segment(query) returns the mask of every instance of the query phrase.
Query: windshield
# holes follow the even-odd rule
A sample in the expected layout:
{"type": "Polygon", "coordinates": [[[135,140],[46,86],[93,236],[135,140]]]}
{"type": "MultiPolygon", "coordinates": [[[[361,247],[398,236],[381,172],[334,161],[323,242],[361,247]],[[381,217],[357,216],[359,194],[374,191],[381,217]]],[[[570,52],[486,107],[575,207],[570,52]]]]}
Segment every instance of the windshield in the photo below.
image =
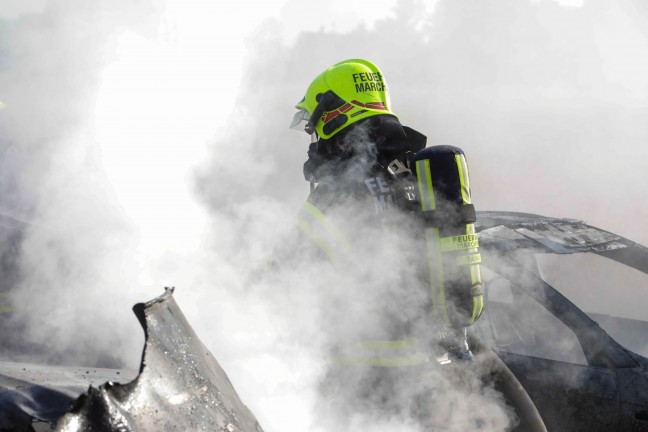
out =
{"type": "Polygon", "coordinates": [[[547,254],[536,254],[537,268],[536,273],[565,296],[605,330],[611,336],[623,346],[641,355],[648,357],[648,274],[639,271],[607,258],[591,253],[565,255],[547,254]]]}
{"type": "Polygon", "coordinates": [[[495,268],[485,265],[481,266],[482,279],[486,287],[487,301],[483,316],[473,327],[475,334],[486,343],[504,352],[582,365],[587,365],[587,360],[576,335],[573,330],[547,309],[545,305],[527,293],[528,284],[534,284],[531,280],[525,278],[511,277],[497,271],[503,263],[495,261],[495,268]]]}

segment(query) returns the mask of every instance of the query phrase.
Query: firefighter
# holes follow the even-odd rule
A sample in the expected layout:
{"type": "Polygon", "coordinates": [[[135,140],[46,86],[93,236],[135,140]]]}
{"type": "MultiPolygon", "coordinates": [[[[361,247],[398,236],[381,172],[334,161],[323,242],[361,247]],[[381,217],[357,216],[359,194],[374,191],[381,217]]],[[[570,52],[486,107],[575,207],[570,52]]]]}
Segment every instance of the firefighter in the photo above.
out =
{"type": "MultiPolygon", "coordinates": [[[[342,400],[357,398],[387,400],[390,396],[379,396],[378,387],[388,394],[395,394],[394,385],[416,386],[417,374],[393,372],[397,369],[411,369],[430,362],[440,348],[457,361],[472,361],[472,354],[466,340],[466,330],[481,314],[483,298],[478,268],[479,258],[473,223],[475,218],[470,195],[467,166],[463,152],[456,147],[442,146],[426,148],[426,136],[404,125],[391,110],[387,83],[381,70],[372,62],[362,59],[349,59],[333,65],[314,79],[299,104],[290,128],[306,132],[311,138],[303,171],[305,179],[311,183],[311,192],[298,216],[299,226],[326,259],[351,272],[365,266],[373,254],[392,257],[379,263],[382,276],[352,303],[357,304],[381,295],[386,298],[385,304],[366,309],[379,312],[372,322],[367,313],[366,320],[381,329],[373,336],[369,330],[351,336],[369,336],[363,340],[342,340],[335,348],[333,356],[337,364],[349,366],[335,369],[336,383],[328,387],[352,392],[342,400]],[[367,238],[382,237],[390,241],[376,241],[367,246],[367,238]],[[394,248],[392,255],[383,253],[384,248],[394,248]],[[361,375],[353,366],[366,368],[361,375]],[[422,341],[411,336],[425,334],[422,341]],[[388,281],[390,274],[397,274],[396,278],[388,281]],[[390,290],[398,291],[398,295],[391,295],[390,290]]],[[[399,412],[403,405],[399,402],[391,407],[399,412]]],[[[340,334],[341,339],[349,338],[349,334],[340,334]]],[[[367,285],[366,280],[359,280],[358,284],[367,285]]],[[[351,325],[343,328],[351,334],[351,325]]]]}

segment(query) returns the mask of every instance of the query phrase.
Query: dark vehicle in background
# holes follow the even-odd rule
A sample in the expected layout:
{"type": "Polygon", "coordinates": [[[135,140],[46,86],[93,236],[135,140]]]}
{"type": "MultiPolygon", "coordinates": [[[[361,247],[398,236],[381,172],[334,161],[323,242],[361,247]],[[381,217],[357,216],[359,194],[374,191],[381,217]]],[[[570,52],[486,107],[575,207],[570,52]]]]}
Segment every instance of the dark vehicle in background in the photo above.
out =
{"type": "Polygon", "coordinates": [[[648,248],[629,240],[578,221],[518,213],[479,212],[477,224],[482,260],[482,276],[486,285],[487,305],[483,315],[472,331],[484,343],[492,347],[521,383],[538,409],[549,431],[648,431],[648,302],[648,248]]]}

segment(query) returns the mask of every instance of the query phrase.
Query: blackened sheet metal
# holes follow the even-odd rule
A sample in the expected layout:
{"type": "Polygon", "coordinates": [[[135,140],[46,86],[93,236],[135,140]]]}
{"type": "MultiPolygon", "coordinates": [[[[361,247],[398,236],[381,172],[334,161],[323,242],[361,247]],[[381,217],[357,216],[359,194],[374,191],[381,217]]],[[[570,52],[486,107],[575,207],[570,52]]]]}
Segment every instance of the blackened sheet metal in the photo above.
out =
{"type": "Polygon", "coordinates": [[[145,330],[146,341],[139,375],[131,382],[125,385],[108,382],[96,388],[92,387],[84,394],[78,398],[72,410],[61,418],[55,430],[60,432],[117,431],[121,432],[140,431],[200,431],[253,432],[262,430],[251,411],[242,403],[224,371],[197,337],[172,297],[173,289],[168,289],[163,295],[145,304],[136,304],[133,309],[145,330]]]}
{"type": "Polygon", "coordinates": [[[636,246],[635,242],[604,230],[588,225],[580,220],[554,218],[525,213],[499,212],[490,211],[486,212],[477,212],[477,221],[476,225],[479,235],[480,246],[500,250],[504,252],[519,249],[527,249],[537,252],[547,252],[563,254],[589,252],[614,255],[614,251],[636,246]]]}
{"type": "Polygon", "coordinates": [[[131,380],[137,375],[136,371],[93,368],[70,367],[39,365],[15,362],[0,362],[0,431],[14,431],[29,430],[33,422],[40,422],[46,424],[54,424],[71,406],[73,401],[91,385],[99,385],[107,381],[124,380],[131,380]]]}

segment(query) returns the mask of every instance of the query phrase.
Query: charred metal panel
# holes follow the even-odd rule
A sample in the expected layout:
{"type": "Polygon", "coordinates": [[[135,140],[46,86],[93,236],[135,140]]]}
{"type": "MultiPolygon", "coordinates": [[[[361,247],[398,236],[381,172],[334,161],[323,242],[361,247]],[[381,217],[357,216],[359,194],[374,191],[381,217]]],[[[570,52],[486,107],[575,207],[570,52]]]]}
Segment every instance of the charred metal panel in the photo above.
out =
{"type": "Polygon", "coordinates": [[[253,414],[240,400],[224,371],[197,337],[172,297],[173,290],[167,290],[163,295],[145,304],[137,304],[133,309],[145,331],[146,341],[139,372],[106,369],[32,365],[23,363],[0,363],[0,431],[19,431],[50,430],[49,426],[58,422],[56,430],[61,432],[102,431],[176,431],[199,430],[237,432],[262,432],[253,414]],[[119,385],[118,380],[133,381],[119,385]]]}
{"type": "Polygon", "coordinates": [[[617,235],[586,224],[585,222],[569,219],[560,219],[521,213],[493,212],[478,212],[476,226],[480,236],[480,246],[485,247],[491,246],[502,251],[508,251],[522,247],[533,249],[529,242],[504,231],[511,231],[537,243],[534,249],[544,249],[549,252],[561,254],[583,252],[607,252],[627,248],[635,245],[636,243],[617,235]]]}
{"type": "Polygon", "coordinates": [[[98,385],[109,380],[132,379],[137,375],[134,371],[115,370],[111,369],[65,367],[57,366],[43,366],[24,363],[0,362],[0,431],[11,431],[24,430],[29,431],[33,422],[42,422],[45,426],[55,423],[71,406],[73,401],[91,385],[98,385]]]}
{"type": "Polygon", "coordinates": [[[242,403],[224,371],[197,337],[172,297],[172,290],[168,290],[165,294],[145,304],[137,304],[133,309],[145,330],[146,340],[140,372],[135,380],[125,385],[109,382],[97,388],[92,387],[77,400],[73,409],[60,420],[56,430],[60,432],[103,431],[196,431],[253,432],[262,430],[251,411],[242,403]]]}

